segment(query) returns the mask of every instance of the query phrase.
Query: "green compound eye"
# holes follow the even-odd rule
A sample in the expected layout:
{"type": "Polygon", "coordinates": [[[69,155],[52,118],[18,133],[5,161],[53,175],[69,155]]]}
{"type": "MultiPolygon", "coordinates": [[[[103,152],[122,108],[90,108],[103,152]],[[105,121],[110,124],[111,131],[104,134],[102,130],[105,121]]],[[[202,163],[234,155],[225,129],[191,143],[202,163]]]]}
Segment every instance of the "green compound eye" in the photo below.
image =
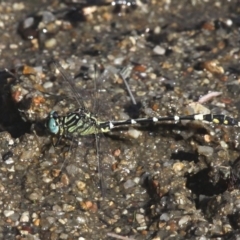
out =
{"type": "Polygon", "coordinates": [[[53,111],[51,111],[51,113],[49,115],[48,128],[51,133],[56,134],[59,132],[59,127],[56,120],[58,117],[58,116],[57,112],[53,111]]]}

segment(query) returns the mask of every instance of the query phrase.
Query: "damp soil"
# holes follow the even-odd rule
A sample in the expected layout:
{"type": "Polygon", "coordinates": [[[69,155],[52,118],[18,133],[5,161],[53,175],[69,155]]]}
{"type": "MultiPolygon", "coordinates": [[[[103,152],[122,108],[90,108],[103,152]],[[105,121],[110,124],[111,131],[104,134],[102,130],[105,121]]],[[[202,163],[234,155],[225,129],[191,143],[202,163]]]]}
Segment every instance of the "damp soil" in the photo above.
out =
{"type": "Polygon", "coordinates": [[[239,1],[183,1],[127,1],[126,6],[120,1],[17,1],[0,2],[1,57],[0,62],[0,112],[0,188],[1,196],[0,239],[126,239],[235,239],[240,236],[239,227],[240,210],[239,191],[239,129],[235,126],[226,126],[195,122],[150,124],[139,126],[124,126],[109,133],[68,139],[50,135],[46,124],[49,114],[53,110],[64,116],[80,107],[81,100],[89,110],[94,112],[100,121],[116,120],[140,117],[183,115],[207,111],[217,114],[223,114],[237,119],[239,115],[240,92],[239,47],[240,8],[239,1]],[[133,105],[121,78],[109,70],[120,70],[127,66],[132,66],[128,84],[138,104],[133,105]],[[59,62],[74,83],[74,88],[69,87],[68,82],[50,64],[53,60],[59,62]],[[104,70],[110,73],[103,79],[98,77],[104,70]]]}

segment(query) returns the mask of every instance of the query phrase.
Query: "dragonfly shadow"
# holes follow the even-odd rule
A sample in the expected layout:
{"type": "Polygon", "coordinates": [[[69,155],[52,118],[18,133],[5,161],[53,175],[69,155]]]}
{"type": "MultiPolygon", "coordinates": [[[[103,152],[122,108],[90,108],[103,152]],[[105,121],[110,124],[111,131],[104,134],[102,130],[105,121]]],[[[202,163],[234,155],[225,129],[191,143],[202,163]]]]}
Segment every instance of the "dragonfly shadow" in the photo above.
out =
{"type": "Polygon", "coordinates": [[[0,118],[0,130],[2,131],[6,131],[10,133],[12,137],[16,138],[21,136],[26,133],[30,132],[31,123],[23,121],[23,120],[18,109],[18,108],[17,104],[13,101],[13,97],[11,94],[11,83],[15,80],[11,74],[7,71],[6,70],[2,70],[1,72],[0,70],[0,113],[1,111],[0,118]],[[9,83],[8,79],[11,79],[10,83],[9,83]]]}

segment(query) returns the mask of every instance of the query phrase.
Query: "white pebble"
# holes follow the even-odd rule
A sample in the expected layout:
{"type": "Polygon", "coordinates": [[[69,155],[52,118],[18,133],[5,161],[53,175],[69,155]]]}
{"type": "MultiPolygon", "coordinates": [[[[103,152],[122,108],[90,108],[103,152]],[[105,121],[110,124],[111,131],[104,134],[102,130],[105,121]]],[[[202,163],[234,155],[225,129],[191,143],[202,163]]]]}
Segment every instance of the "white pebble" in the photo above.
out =
{"type": "Polygon", "coordinates": [[[163,213],[160,217],[161,222],[162,221],[166,221],[166,222],[170,219],[169,214],[165,213],[163,213]]]}
{"type": "Polygon", "coordinates": [[[11,138],[8,143],[8,145],[13,145],[14,143],[14,142],[11,138]]]}
{"type": "Polygon", "coordinates": [[[18,45],[16,44],[10,44],[9,48],[12,49],[17,49],[18,47],[18,45]]]}
{"type": "Polygon", "coordinates": [[[128,131],[128,135],[133,138],[136,139],[141,135],[141,132],[133,128],[130,128],[128,131]]]}
{"type": "Polygon", "coordinates": [[[163,47],[157,45],[153,50],[154,53],[160,55],[164,55],[166,51],[163,47]]]}
{"type": "Polygon", "coordinates": [[[122,213],[123,215],[127,215],[128,214],[128,210],[126,209],[124,209],[122,213]]]}
{"type": "Polygon", "coordinates": [[[117,233],[120,233],[121,232],[121,228],[117,227],[113,230],[117,233]]]}
{"type": "Polygon", "coordinates": [[[137,184],[139,184],[140,180],[140,178],[138,177],[136,177],[132,180],[137,184]]]}
{"type": "Polygon", "coordinates": [[[139,225],[145,225],[145,220],[144,215],[140,214],[136,214],[135,219],[136,217],[136,221],[137,221],[139,225]]]}
{"type": "Polygon", "coordinates": [[[233,22],[231,19],[227,19],[225,22],[227,26],[230,26],[228,27],[232,26],[233,22]]]}
{"type": "Polygon", "coordinates": [[[27,211],[25,212],[23,212],[20,218],[20,222],[29,222],[29,212],[27,211]]]}
{"type": "Polygon", "coordinates": [[[19,3],[15,3],[11,6],[14,8],[12,9],[16,11],[20,11],[24,9],[25,9],[25,7],[24,3],[20,2],[19,3]]]}
{"type": "Polygon", "coordinates": [[[227,148],[228,150],[228,144],[224,141],[220,141],[220,144],[222,148],[226,150],[227,148]]]}
{"type": "Polygon", "coordinates": [[[122,65],[124,60],[125,60],[125,57],[118,57],[114,59],[114,65],[122,65]]]}
{"type": "Polygon", "coordinates": [[[10,158],[4,162],[7,164],[13,164],[14,162],[12,158],[10,158]]]}
{"type": "Polygon", "coordinates": [[[44,88],[47,89],[52,87],[53,85],[53,83],[49,81],[47,83],[46,81],[43,85],[44,88]]]}
{"type": "Polygon", "coordinates": [[[4,212],[3,213],[5,217],[8,217],[14,214],[14,211],[12,210],[4,210],[4,212]]]}
{"type": "Polygon", "coordinates": [[[178,224],[181,226],[187,223],[189,223],[187,222],[191,220],[191,217],[189,215],[185,215],[187,216],[183,216],[179,221],[178,224]]]}

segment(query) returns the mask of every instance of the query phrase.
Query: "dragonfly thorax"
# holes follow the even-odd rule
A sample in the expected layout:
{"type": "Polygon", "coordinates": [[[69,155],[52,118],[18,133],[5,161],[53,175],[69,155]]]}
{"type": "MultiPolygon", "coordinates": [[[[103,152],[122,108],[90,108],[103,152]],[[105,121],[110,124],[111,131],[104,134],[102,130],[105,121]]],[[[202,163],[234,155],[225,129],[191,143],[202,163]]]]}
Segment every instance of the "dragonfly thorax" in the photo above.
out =
{"type": "Polygon", "coordinates": [[[82,136],[86,135],[95,134],[103,131],[99,128],[99,123],[96,117],[90,112],[82,108],[80,108],[72,112],[69,113],[65,116],[58,116],[58,114],[56,111],[52,111],[49,115],[48,126],[47,124],[49,131],[53,134],[62,136],[77,135],[82,136]]]}

